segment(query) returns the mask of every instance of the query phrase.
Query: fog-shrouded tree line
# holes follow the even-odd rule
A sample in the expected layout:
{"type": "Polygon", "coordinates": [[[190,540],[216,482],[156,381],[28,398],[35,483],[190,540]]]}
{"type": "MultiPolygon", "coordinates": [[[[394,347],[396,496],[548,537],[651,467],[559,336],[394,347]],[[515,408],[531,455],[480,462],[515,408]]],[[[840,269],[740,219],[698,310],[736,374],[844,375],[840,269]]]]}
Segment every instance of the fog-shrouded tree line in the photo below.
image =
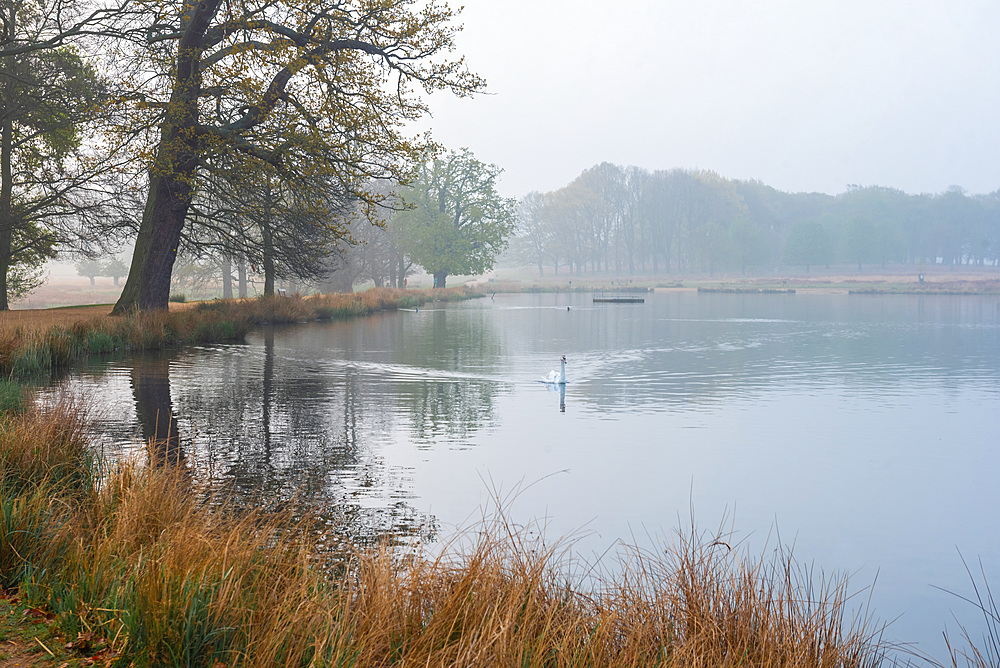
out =
{"type": "Polygon", "coordinates": [[[518,210],[519,228],[512,247],[516,261],[536,267],[538,275],[602,273],[616,275],[659,274],[756,274],[782,267],[809,270],[834,264],[884,268],[891,264],[1000,266],[1000,190],[984,195],[971,195],[955,186],[943,193],[913,195],[882,186],[851,186],[839,195],[783,192],[757,181],[730,180],[710,171],[678,169],[655,171],[603,163],[585,171],[563,188],[548,193],[532,192],[521,199],[518,210]]]}
{"type": "Polygon", "coordinates": [[[484,273],[512,242],[513,256],[541,273],[602,274],[759,273],[784,265],[806,269],[846,262],[860,267],[896,263],[998,266],[998,192],[972,196],[957,188],[935,195],[911,195],[882,187],[852,187],[840,195],[784,193],[755,181],[733,181],[708,171],[653,171],[602,163],[555,192],[529,194],[519,204],[498,194],[499,167],[481,162],[467,149],[447,152],[426,136],[410,136],[407,129],[429,111],[423,96],[438,89],[464,97],[481,91],[485,83],[452,54],[455,44],[457,12],[432,0],[201,0],[4,0],[0,5],[0,310],[42,280],[41,263],[59,252],[89,263],[130,242],[135,247],[127,271],[104,269],[104,274],[127,279],[115,312],[164,308],[172,285],[218,285],[225,296],[275,293],[275,285],[345,291],[362,282],[400,287],[418,266],[434,276],[435,286],[444,288],[450,275],[484,273]]]}

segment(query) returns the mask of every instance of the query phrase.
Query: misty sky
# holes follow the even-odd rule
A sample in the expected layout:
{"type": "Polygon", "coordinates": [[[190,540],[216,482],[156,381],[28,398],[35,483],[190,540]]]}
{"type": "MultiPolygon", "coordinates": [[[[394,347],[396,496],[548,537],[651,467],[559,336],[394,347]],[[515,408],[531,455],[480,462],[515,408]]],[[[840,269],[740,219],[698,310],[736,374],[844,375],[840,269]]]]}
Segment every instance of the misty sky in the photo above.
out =
{"type": "Polygon", "coordinates": [[[501,191],[511,196],[560,188],[588,167],[603,161],[654,168],[709,168],[729,178],[759,179],[782,190],[840,193],[850,184],[891,186],[913,193],[938,193],[955,184],[977,194],[1000,189],[1000,2],[972,0],[767,0],[618,0],[612,3],[589,0],[466,0],[458,46],[472,69],[487,78],[490,95],[460,101],[441,93],[431,96],[433,136],[449,148],[469,147],[479,158],[505,167],[501,191]]]}

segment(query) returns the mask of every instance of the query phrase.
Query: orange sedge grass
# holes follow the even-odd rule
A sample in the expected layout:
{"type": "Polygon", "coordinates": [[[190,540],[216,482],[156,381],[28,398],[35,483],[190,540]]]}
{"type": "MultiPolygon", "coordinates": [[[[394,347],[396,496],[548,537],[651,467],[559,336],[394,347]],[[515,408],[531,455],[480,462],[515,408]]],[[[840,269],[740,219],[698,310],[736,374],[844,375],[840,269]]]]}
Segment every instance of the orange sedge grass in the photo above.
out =
{"type": "Polygon", "coordinates": [[[884,650],[869,619],[846,625],[847,580],[815,580],[783,552],[757,557],[688,531],[652,551],[623,547],[615,568],[582,584],[568,577],[567,552],[506,520],[502,512],[467,531],[431,555],[420,549],[354,548],[336,556],[320,552],[309,520],[234,508],[221,499],[209,504],[195,472],[183,467],[142,466],[128,461],[96,477],[79,434],[80,417],[70,409],[58,408],[44,414],[31,411],[10,421],[0,435],[11,454],[0,458],[4,514],[0,514],[0,575],[30,600],[51,610],[66,634],[91,633],[135,665],[321,666],[508,666],[871,666],[881,661],[884,650]],[[63,442],[61,447],[45,451],[39,438],[63,442]],[[75,479],[59,467],[63,462],[82,471],[75,479]],[[37,549],[26,547],[29,532],[37,549]]]}
{"type": "Polygon", "coordinates": [[[102,315],[55,325],[48,317],[39,319],[42,325],[34,326],[25,318],[7,323],[0,321],[0,372],[13,378],[22,378],[64,367],[81,358],[123,352],[153,350],[190,343],[210,343],[240,339],[256,325],[288,323],[360,317],[378,312],[419,305],[428,301],[464,299],[483,295],[463,288],[429,291],[403,290],[380,288],[358,293],[323,295],[307,297],[274,297],[203,302],[184,309],[128,313],[120,316],[102,315]]]}

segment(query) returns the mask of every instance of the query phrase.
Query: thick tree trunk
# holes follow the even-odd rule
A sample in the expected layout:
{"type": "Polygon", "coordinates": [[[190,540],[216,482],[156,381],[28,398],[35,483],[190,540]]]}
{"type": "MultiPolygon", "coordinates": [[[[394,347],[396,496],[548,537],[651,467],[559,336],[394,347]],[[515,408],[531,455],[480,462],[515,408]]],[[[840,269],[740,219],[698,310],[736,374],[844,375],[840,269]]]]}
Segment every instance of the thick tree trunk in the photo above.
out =
{"type": "Polygon", "coordinates": [[[269,224],[265,223],[261,227],[263,242],[263,259],[264,281],[264,296],[269,297],[273,296],[275,291],[275,267],[273,255],[273,241],[271,231],[269,224]]]}
{"type": "Polygon", "coordinates": [[[150,191],[137,238],[128,278],[113,313],[117,314],[137,310],[160,310],[167,309],[172,271],[177,254],[177,248],[189,206],[192,190],[190,183],[194,173],[193,161],[185,173],[155,176],[151,180],[150,191]]]}
{"type": "Polygon", "coordinates": [[[222,267],[223,299],[233,299],[232,264],[231,259],[227,256],[223,261],[222,267]]]}
{"type": "Polygon", "coordinates": [[[177,48],[171,95],[151,171],[150,188],[136,243],[129,275],[113,313],[117,314],[138,310],[162,310],[168,307],[170,280],[181,234],[194,191],[194,180],[198,166],[199,149],[191,132],[199,123],[198,104],[201,88],[200,58],[205,45],[205,35],[212,20],[218,11],[221,0],[204,0],[197,3],[191,3],[177,48]]]}
{"type": "Polygon", "coordinates": [[[269,178],[265,185],[265,210],[263,219],[260,225],[263,249],[264,297],[273,297],[275,290],[275,271],[273,238],[271,222],[273,209],[273,200],[269,178]]]}
{"type": "Polygon", "coordinates": [[[238,280],[238,296],[245,299],[248,295],[248,283],[247,272],[245,262],[242,261],[237,264],[238,280]]]}
{"type": "Polygon", "coordinates": [[[434,287],[442,289],[446,287],[446,277],[448,274],[448,272],[444,270],[440,270],[433,274],[434,280],[434,287]]]}

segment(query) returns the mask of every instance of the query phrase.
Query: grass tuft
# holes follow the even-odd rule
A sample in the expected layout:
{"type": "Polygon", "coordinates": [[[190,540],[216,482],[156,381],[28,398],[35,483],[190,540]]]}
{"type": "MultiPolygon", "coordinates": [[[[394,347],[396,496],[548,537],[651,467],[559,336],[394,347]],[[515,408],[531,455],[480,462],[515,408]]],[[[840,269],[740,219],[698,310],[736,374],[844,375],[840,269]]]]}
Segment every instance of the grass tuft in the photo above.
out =
{"type": "Polygon", "coordinates": [[[24,385],[15,381],[4,379],[0,379],[0,416],[11,414],[23,414],[27,406],[26,389],[24,385]]]}

